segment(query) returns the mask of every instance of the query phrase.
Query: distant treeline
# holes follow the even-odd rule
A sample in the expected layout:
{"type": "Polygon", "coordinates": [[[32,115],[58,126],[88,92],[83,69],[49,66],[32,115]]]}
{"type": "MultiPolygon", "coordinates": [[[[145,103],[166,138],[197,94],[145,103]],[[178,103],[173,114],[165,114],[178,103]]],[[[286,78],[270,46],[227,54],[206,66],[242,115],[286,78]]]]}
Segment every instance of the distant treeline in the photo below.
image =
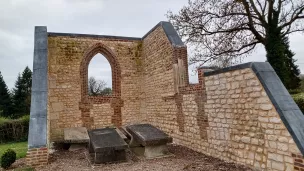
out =
{"type": "Polygon", "coordinates": [[[17,79],[15,82],[15,87],[11,90],[9,90],[6,84],[0,70],[0,117],[9,118],[16,119],[14,118],[19,118],[23,116],[28,115],[30,114],[31,94],[32,75],[32,71],[27,67],[26,67],[23,72],[18,74],[17,79]]]}

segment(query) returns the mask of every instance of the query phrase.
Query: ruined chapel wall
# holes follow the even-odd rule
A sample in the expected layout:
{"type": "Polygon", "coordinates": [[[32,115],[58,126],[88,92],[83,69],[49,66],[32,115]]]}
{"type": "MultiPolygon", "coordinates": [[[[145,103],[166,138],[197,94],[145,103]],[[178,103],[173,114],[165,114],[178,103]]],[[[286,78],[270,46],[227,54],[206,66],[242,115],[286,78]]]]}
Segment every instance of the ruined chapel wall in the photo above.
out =
{"type": "Polygon", "coordinates": [[[142,93],[146,94],[141,104],[141,110],[147,119],[146,121],[160,128],[174,138],[174,142],[181,145],[186,146],[196,151],[228,161],[246,165],[259,170],[295,170],[303,168],[303,158],[298,148],[279,115],[258,78],[251,68],[239,69],[209,76],[204,76],[203,71],[199,70],[199,84],[186,84],[180,87],[178,92],[174,91],[175,84],[174,75],[174,71],[169,67],[176,63],[176,58],[185,59],[185,54],[176,54],[178,48],[169,46],[166,54],[163,50],[168,48],[157,49],[157,44],[161,44],[166,45],[167,40],[163,39],[165,43],[160,43],[155,40],[163,40],[156,36],[163,35],[162,29],[157,29],[143,43],[144,61],[145,66],[143,76],[146,82],[142,88],[142,93]],[[155,67],[155,64],[159,61],[158,65],[163,64],[163,67],[155,67]]]}
{"type": "Polygon", "coordinates": [[[191,94],[183,95],[183,110],[185,122],[185,132],[181,135],[172,135],[175,139],[176,143],[187,146],[192,149],[227,161],[243,164],[261,170],[295,170],[303,168],[303,159],[299,150],[294,141],[269,98],[259,80],[251,68],[247,68],[204,77],[206,93],[206,100],[203,105],[203,114],[207,115],[208,125],[205,129],[206,133],[206,137],[200,136],[202,128],[198,119],[202,114],[199,110],[200,105],[197,102],[195,93],[191,94]]]}
{"type": "Polygon", "coordinates": [[[188,79],[188,71],[184,70],[183,78],[184,78],[183,87],[179,87],[179,91],[176,90],[177,81],[175,75],[174,67],[178,62],[178,58],[184,62],[184,66],[187,66],[187,48],[184,46],[175,46],[169,41],[165,32],[161,26],[159,26],[148,35],[143,41],[143,72],[142,76],[144,84],[141,84],[141,115],[146,117],[145,121],[153,125],[158,127],[173,137],[175,142],[182,145],[189,146],[195,144],[194,141],[197,141],[196,146],[200,147],[199,137],[206,134],[206,130],[202,130],[202,125],[207,125],[203,122],[200,122],[206,117],[201,115],[196,120],[197,110],[202,111],[202,105],[197,108],[192,108],[193,106],[197,106],[196,103],[202,104],[203,95],[203,88],[202,84],[189,84],[188,79]],[[198,120],[199,124],[194,124],[198,120]]]}
{"type": "Polygon", "coordinates": [[[82,96],[81,85],[82,82],[80,73],[81,67],[81,63],[87,50],[91,47],[98,43],[101,43],[110,49],[115,55],[120,66],[121,74],[119,78],[121,82],[121,97],[123,105],[121,109],[121,116],[122,124],[133,122],[136,122],[142,118],[139,115],[139,109],[138,90],[140,86],[138,83],[139,75],[137,72],[137,67],[135,58],[138,44],[140,44],[141,40],[125,40],[101,38],[94,38],[62,36],[49,36],[48,39],[48,114],[49,131],[50,141],[63,140],[63,129],[71,127],[82,127],[87,120],[89,120],[89,128],[99,128],[113,125],[112,117],[114,114],[113,106],[111,106],[111,102],[101,103],[96,103],[90,100],[84,105],[85,109],[81,110],[81,100],[82,96]]]}
{"type": "Polygon", "coordinates": [[[162,27],[158,26],[156,29],[151,32],[148,36],[144,38],[143,43],[143,68],[141,94],[140,99],[141,97],[141,115],[145,117],[145,121],[159,127],[166,132],[169,133],[178,128],[176,120],[176,109],[174,100],[166,101],[162,98],[166,96],[174,95],[174,89],[173,66],[173,47],[167,37],[162,27]]]}

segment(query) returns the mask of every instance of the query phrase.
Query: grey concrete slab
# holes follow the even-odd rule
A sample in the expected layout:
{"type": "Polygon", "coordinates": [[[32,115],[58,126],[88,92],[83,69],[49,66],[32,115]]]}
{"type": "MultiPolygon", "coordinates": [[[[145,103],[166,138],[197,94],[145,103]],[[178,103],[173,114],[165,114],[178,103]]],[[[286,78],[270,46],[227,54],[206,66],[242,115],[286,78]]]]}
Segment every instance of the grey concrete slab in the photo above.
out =
{"type": "Polygon", "coordinates": [[[130,125],[126,127],[126,130],[131,134],[132,138],[131,142],[134,143],[138,143],[144,146],[159,145],[163,145],[169,143],[170,143],[174,140],[169,135],[165,133],[161,130],[157,128],[150,124],[137,124],[133,125],[130,125]]]}
{"type": "Polygon", "coordinates": [[[38,50],[35,50],[34,53],[34,59],[37,59],[32,62],[34,62],[33,65],[33,70],[40,69],[42,69],[42,71],[46,71],[47,67],[47,59],[40,57],[43,56],[46,54],[47,54],[47,49],[42,49],[38,50]]]}
{"type": "Polygon", "coordinates": [[[47,73],[46,69],[33,69],[33,73],[37,73],[32,75],[32,80],[36,80],[39,81],[39,84],[37,84],[33,85],[35,83],[32,83],[32,90],[34,92],[47,92],[48,83],[47,78],[47,73]]]}
{"type": "MultiPolygon", "coordinates": [[[[32,89],[31,100],[31,106],[30,117],[33,118],[40,118],[40,117],[44,118],[48,117],[46,115],[47,107],[47,103],[45,103],[48,95],[46,91],[33,91],[32,89]]],[[[37,124],[37,129],[39,128],[37,124]]]]}
{"type": "Polygon", "coordinates": [[[90,145],[92,145],[93,148],[95,152],[101,152],[106,151],[111,149],[118,150],[122,150],[127,148],[129,146],[126,143],[120,136],[114,128],[104,128],[102,129],[97,129],[89,131],[90,145]]]}
{"type": "Polygon", "coordinates": [[[46,132],[47,119],[46,117],[42,117],[38,116],[39,117],[31,116],[30,119],[29,131],[28,142],[28,147],[31,148],[35,148],[46,147],[47,143],[47,130],[46,132]]]}
{"type": "Polygon", "coordinates": [[[34,47],[34,57],[33,64],[32,87],[31,105],[30,118],[30,124],[29,129],[28,144],[29,148],[33,148],[46,147],[47,145],[47,85],[47,43],[47,28],[44,26],[35,26],[34,47]]]}
{"type": "Polygon", "coordinates": [[[90,153],[94,153],[94,163],[98,164],[103,163],[111,162],[126,161],[126,152],[125,150],[129,147],[126,143],[120,136],[115,129],[116,128],[106,128],[102,129],[97,129],[89,131],[90,142],[89,143],[89,151],[90,153]]]}
{"type": "Polygon", "coordinates": [[[78,127],[76,128],[65,128],[64,131],[64,139],[66,142],[75,143],[85,143],[89,142],[89,137],[87,129],[84,127],[78,127]]]}

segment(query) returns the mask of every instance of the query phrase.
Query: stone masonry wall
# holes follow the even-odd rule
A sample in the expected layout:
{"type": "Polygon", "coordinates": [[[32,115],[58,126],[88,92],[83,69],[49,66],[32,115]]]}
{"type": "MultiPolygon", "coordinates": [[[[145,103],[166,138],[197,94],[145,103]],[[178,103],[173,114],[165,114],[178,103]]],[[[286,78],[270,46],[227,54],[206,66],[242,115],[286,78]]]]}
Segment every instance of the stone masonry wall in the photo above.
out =
{"type": "MultiPolygon", "coordinates": [[[[107,126],[114,125],[113,117],[114,113],[121,113],[121,116],[117,116],[121,120],[123,124],[136,122],[142,119],[139,113],[139,94],[138,90],[140,86],[138,83],[139,79],[138,66],[137,62],[138,46],[142,42],[137,40],[128,40],[104,38],[98,38],[70,36],[48,36],[48,81],[49,85],[48,98],[48,125],[50,141],[63,140],[63,129],[71,127],[80,127],[85,126],[88,128],[99,128],[107,126]],[[96,46],[96,44],[101,44],[108,48],[115,56],[121,71],[121,75],[111,79],[119,79],[121,82],[121,92],[118,98],[114,97],[104,98],[105,100],[99,101],[95,98],[89,98],[83,97],[82,91],[81,69],[86,70],[88,68],[80,68],[86,53],[92,47],[96,46]]],[[[110,62],[113,71],[114,64],[110,62]]]]}
{"type": "Polygon", "coordinates": [[[203,72],[199,70],[199,84],[189,84],[186,82],[184,86],[179,86],[179,92],[174,91],[175,84],[173,66],[176,62],[176,58],[183,59],[188,57],[183,55],[176,56],[175,52],[178,47],[171,46],[162,29],[160,27],[151,32],[143,42],[143,72],[142,76],[145,83],[141,88],[141,114],[146,117],[146,121],[162,129],[173,137],[175,143],[186,146],[197,151],[228,161],[246,165],[259,170],[298,170],[303,169],[303,158],[300,152],[266,93],[258,78],[250,68],[233,71],[211,76],[204,77],[203,72]],[[178,118],[182,115],[182,119],[178,118]]]}
{"type": "Polygon", "coordinates": [[[49,61],[49,90],[48,109],[50,141],[63,140],[63,128],[85,126],[89,128],[99,128],[115,124],[117,118],[121,119],[122,125],[133,123],[149,123],[158,127],[173,137],[175,143],[188,147],[196,151],[228,161],[246,165],[259,170],[304,170],[304,159],[256,75],[251,68],[239,69],[205,77],[202,69],[198,70],[199,84],[189,84],[188,77],[187,50],[186,46],[175,46],[168,38],[167,33],[160,24],[141,40],[117,40],[102,38],[83,38],[60,36],[50,36],[48,57],[49,61]],[[118,61],[121,72],[121,77],[117,77],[121,82],[121,93],[117,97],[98,99],[83,97],[81,83],[81,64],[88,50],[97,43],[101,43],[110,49],[118,61]]]}
{"type": "Polygon", "coordinates": [[[205,105],[205,111],[208,115],[209,127],[207,128],[208,136],[208,141],[205,153],[229,161],[235,161],[242,164],[250,165],[256,168],[271,170],[293,170],[297,168],[297,164],[295,164],[293,154],[299,155],[300,153],[296,145],[282,121],[279,115],[271,102],[259,80],[250,68],[228,72],[212,76],[205,77],[205,81],[207,96],[207,101],[205,105]]]}
{"type": "Polygon", "coordinates": [[[266,93],[260,82],[251,69],[248,68],[206,77],[204,79],[207,99],[204,103],[204,114],[208,116],[208,126],[204,128],[207,133],[205,137],[200,136],[200,125],[198,121],[198,117],[203,114],[199,112],[199,106],[195,99],[195,93],[191,94],[183,95],[183,110],[185,122],[185,133],[171,133],[176,143],[189,147],[197,151],[231,162],[242,164],[261,170],[298,170],[303,169],[303,158],[300,152],[266,93]]]}
{"type": "Polygon", "coordinates": [[[162,97],[169,97],[174,96],[173,62],[173,47],[166,36],[164,31],[162,27],[158,27],[146,37],[143,41],[143,63],[143,69],[140,100],[141,102],[140,109],[141,115],[145,117],[145,121],[159,127],[163,130],[169,133],[179,128],[176,121],[177,117],[176,114],[177,110],[174,100],[165,101],[162,97]]]}

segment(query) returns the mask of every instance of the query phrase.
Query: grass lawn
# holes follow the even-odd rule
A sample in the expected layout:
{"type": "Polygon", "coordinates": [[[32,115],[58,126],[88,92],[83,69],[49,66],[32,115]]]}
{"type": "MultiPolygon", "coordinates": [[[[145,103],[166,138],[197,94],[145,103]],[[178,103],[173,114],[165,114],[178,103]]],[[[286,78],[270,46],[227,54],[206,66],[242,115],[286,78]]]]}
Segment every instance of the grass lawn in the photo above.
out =
{"type": "Polygon", "coordinates": [[[27,144],[28,146],[27,142],[17,142],[15,143],[11,142],[13,143],[0,144],[0,156],[2,156],[2,155],[6,150],[10,148],[11,149],[15,151],[17,155],[17,159],[25,157],[27,152],[27,147],[28,149],[27,144]]]}

